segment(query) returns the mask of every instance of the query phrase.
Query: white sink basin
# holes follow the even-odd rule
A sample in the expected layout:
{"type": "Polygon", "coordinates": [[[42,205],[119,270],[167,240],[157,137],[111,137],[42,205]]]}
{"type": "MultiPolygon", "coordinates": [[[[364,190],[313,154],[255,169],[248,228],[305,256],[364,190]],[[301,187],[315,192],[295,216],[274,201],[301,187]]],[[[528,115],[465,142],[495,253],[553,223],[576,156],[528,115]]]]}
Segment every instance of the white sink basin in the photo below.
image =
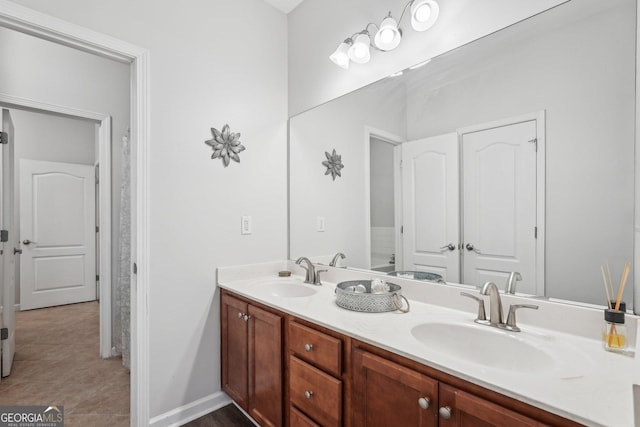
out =
{"type": "Polygon", "coordinates": [[[291,298],[308,297],[316,294],[317,290],[312,287],[312,285],[304,284],[300,279],[275,279],[275,280],[255,282],[255,291],[264,295],[285,298],[291,298]]]}
{"type": "Polygon", "coordinates": [[[590,365],[589,360],[578,348],[568,345],[550,337],[542,337],[524,332],[516,333],[473,323],[428,322],[413,327],[410,332],[416,340],[430,349],[447,357],[478,365],[486,368],[505,371],[517,374],[555,374],[561,377],[573,377],[583,375],[590,365]]]}

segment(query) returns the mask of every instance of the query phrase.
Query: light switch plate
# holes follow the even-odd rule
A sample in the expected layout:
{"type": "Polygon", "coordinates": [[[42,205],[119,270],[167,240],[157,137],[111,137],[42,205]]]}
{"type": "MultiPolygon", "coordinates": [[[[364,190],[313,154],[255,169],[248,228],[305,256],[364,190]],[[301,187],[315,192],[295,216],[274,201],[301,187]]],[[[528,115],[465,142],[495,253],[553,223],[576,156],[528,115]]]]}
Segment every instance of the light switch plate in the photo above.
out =
{"type": "Polygon", "coordinates": [[[242,216],[241,219],[241,234],[243,235],[247,235],[252,234],[252,217],[250,216],[242,216]]]}
{"type": "Polygon", "coordinates": [[[317,219],[317,232],[324,232],[325,230],[325,217],[321,216],[318,216],[317,219]]]}

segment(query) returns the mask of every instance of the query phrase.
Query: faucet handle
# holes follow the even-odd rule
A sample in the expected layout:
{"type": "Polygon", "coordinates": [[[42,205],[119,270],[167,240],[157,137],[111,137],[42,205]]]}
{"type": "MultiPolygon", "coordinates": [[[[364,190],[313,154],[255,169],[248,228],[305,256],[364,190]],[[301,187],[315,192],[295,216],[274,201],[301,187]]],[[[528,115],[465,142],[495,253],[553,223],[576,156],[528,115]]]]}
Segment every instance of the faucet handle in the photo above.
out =
{"type": "Polygon", "coordinates": [[[535,309],[536,310],[540,307],[536,305],[526,304],[514,304],[510,306],[506,323],[506,329],[515,332],[520,332],[520,328],[516,324],[516,311],[521,308],[535,309]]]}
{"type": "Polygon", "coordinates": [[[477,316],[475,320],[475,322],[482,323],[486,322],[486,314],[485,310],[484,301],[483,299],[469,293],[465,292],[461,292],[460,295],[466,297],[468,297],[477,301],[478,303],[478,309],[477,316]]]}
{"type": "Polygon", "coordinates": [[[314,285],[322,285],[321,280],[320,274],[324,272],[325,272],[329,271],[325,269],[321,270],[316,270],[315,273],[316,274],[315,279],[314,285]]]}

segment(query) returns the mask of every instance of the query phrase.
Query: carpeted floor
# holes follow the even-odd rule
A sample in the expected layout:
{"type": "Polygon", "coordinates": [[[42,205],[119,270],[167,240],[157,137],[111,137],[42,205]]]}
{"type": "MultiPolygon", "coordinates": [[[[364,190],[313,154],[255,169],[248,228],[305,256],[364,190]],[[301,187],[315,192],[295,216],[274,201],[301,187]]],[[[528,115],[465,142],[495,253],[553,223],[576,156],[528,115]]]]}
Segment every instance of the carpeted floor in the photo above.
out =
{"type": "Polygon", "coordinates": [[[83,426],[104,427],[129,426],[130,400],[129,371],[122,367],[121,358],[101,359],[99,355],[99,302],[89,302],[20,312],[16,312],[16,352],[11,375],[0,380],[0,406],[11,405],[39,405],[64,406],[65,427],[83,426]]]}

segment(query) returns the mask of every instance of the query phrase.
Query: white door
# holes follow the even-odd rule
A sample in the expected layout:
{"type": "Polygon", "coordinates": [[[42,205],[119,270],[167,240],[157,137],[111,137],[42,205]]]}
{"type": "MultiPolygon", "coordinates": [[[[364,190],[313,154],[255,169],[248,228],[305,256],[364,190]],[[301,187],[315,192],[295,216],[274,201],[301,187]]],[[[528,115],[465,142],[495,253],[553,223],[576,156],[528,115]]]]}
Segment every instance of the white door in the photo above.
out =
{"type": "Polygon", "coordinates": [[[459,282],[459,180],[458,137],[457,132],[410,142],[402,144],[403,226],[403,270],[426,271],[442,275],[445,281],[459,282]]]}
{"type": "Polygon", "coordinates": [[[10,374],[15,353],[15,303],[16,255],[14,251],[17,241],[17,235],[14,218],[14,130],[12,121],[8,110],[2,109],[2,123],[0,129],[7,143],[2,145],[1,154],[2,173],[0,175],[0,187],[2,207],[0,209],[0,229],[7,231],[8,241],[1,243],[2,260],[0,262],[0,279],[2,283],[0,294],[2,310],[2,316],[0,316],[0,326],[7,329],[7,339],[1,341],[2,351],[2,361],[1,376],[5,377],[10,374]]]}
{"type": "Polygon", "coordinates": [[[492,281],[502,287],[511,271],[521,272],[522,281],[518,283],[518,292],[535,294],[536,287],[536,120],[462,134],[463,202],[464,217],[463,222],[463,282],[480,286],[487,281],[492,281]]]}
{"type": "Polygon", "coordinates": [[[20,235],[23,251],[21,262],[21,309],[29,309],[96,300],[95,225],[95,171],[92,165],[71,164],[20,159],[20,235]]]}

